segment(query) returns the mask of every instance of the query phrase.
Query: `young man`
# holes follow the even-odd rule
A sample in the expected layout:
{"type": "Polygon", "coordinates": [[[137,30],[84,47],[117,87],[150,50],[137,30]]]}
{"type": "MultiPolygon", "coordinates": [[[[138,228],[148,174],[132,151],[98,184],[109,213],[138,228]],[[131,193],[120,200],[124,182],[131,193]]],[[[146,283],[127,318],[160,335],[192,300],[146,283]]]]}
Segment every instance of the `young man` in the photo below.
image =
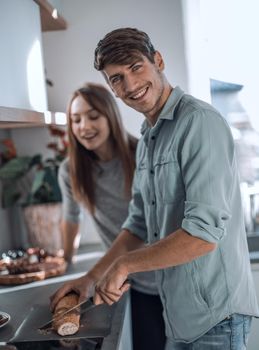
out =
{"type": "MultiPolygon", "coordinates": [[[[146,119],[142,128],[142,137],[139,142],[137,151],[136,168],[128,217],[121,232],[107,253],[77,285],[76,289],[82,297],[87,297],[86,284],[89,279],[95,287],[95,304],[117,302],[121,296],[129,287],[127,280],[132,273],[155,270],[160,297],[164,308],[164,316],[168,340],[166,350],[200,349],[231,350],[245,350],[252,316],[259,316],[259,312],[251,273],[243,217],[233,139],[227,123],[213,107],[186,94],[179,87],[173,88],[168,82],[163,72],[165,64],[160,53],[155,50],[147,34],[134,28],[121,28],[109,33],[98,43],[95,53],[95,68],[101,71],[116,96],[129,106],[145,115],[146,119]]],[[[59,297],[71,289],[71,285],[55,295],[52,305],[56,303],[59,297]]]]}
{"type": "Polygon", "coordinates": [[[111,303],[117,301],[126,287],[124,282],[132,272],[155,270],[161,299],[164,307],[164,314],[168,339],[167,349],[193,349],[195,343],[200,350],[215,349],[245,349],[251,322],[251,316],[259,316],[259,312],[250,269],[249,257],[244,226],[238,176],[233,139],[227,123],[212,106],[184,93],[179,87],[172,88],[164,74],[164,62],[160,53],[155,50],[147,34],[132,28],[120,28],[109,33],[98,43],[95,53],[95,68],[101,71],[115,95],[129,106],[145,115],[146,119],[143,125],[137,153],[137,164],[133,188],[133,198],[130,205],[128,218],[124,224],[122,232],[103,262],[108,261],[112,257],[119,256],[111,265],[96,286],[95,303],[111,303]],[[148,241],[149,245],[143,248],[144,241],[148,241]]]}

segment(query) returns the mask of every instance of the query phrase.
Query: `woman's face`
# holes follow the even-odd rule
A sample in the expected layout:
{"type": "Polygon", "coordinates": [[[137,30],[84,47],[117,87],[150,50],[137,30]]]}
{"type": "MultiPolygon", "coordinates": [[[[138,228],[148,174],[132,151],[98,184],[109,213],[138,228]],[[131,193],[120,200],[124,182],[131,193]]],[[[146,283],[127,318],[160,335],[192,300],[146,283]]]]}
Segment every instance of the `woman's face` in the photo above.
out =
{"type": "Polygon", "coordinates": [[[110,130],[107,117],[102,114],[91,106],[83,97],[79,95],[73,101],[71,105],[70,115],[71,121],[72,131],[79,143],[87,149],[92,151],[102,160],[108,160],[112,159],[113,154],[112,149],[112,144],[110,138],[110,130]]]}

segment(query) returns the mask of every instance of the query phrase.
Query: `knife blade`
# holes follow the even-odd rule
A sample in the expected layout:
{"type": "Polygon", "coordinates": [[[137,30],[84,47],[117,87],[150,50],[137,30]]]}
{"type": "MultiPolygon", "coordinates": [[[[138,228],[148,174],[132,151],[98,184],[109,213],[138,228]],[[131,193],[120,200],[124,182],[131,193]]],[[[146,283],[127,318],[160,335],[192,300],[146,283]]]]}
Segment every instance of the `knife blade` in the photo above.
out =
{"type": "Polygon", "coordinates": [[[43,331],[48,329],[52,327],[52,324],[54,320],[61,318],[68,313],[80,307],[80,314],[81,314],[91,309],[96,306],[93,301],[93,297],[89,297],[91,298],[85,300],[81,302],[69,309],[64,312],[53,317],[51,320],[39,327],[38,328],[39,331],[43,331]]]}

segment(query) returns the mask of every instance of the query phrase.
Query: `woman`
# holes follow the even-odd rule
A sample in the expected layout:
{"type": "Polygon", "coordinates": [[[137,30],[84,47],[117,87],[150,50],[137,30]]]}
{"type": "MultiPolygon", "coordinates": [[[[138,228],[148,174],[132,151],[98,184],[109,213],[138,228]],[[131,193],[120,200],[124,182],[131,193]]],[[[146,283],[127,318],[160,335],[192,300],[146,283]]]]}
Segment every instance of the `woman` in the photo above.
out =
{"type": "MultiPolygon", "coordinates": [[[[111,246],[120,231],[122,223],[126,219],[135,164],[134,160],[137,140],[123,129],[120,114],[114,99],[110,92],[100,85],[90,83],[75,91],[68,106],[69,157],[61,164],[59,172],[59,180],[62,193],[63,207],[62,232],[64,239],[64,250],[65,258],[70,262],[75,251],[75,242],[78,230],[80,206],[85,208],[92,216],[98,232],[107,249],[111,246]]],[[[131,290],[133,344],[134,350],[142,349],[164,349],[165,335],[161,302],[157,294],[154,272],[135,274],[130,281],[131,290]]],[[[74,281],[67,283],[56,292],[52,299],[52,308],[58,300],[69,291],[74,290],[82,297],[88,297],[98,280],[98,276],[91,276],[88,272],[86,275],[74,281]]]]}

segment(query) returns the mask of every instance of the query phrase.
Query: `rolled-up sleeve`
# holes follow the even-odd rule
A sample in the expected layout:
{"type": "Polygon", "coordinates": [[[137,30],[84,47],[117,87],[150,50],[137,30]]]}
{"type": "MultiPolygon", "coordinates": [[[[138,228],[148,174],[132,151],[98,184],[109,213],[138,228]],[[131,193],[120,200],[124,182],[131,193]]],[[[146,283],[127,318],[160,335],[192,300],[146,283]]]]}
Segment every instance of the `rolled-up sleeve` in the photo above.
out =
{"type": "Polygon", "coordinates": [[[213,243],[215,243],[222,239],[227,233],[226,227],[230,214],[230,210],[229,206],[233,185],[232,181],[233,177],[233,170],[235,166],[234,143],[230,129],[225,120],[215,112],[211,110],[205,111],[192,114],[194,115],[190,117],[189,123],[184,136],[183,146],[181,150],[181,168],[186,194],[186,198],[184,212],[184,218],[182,222],[182,228],[192,235],[213,243]]]}

